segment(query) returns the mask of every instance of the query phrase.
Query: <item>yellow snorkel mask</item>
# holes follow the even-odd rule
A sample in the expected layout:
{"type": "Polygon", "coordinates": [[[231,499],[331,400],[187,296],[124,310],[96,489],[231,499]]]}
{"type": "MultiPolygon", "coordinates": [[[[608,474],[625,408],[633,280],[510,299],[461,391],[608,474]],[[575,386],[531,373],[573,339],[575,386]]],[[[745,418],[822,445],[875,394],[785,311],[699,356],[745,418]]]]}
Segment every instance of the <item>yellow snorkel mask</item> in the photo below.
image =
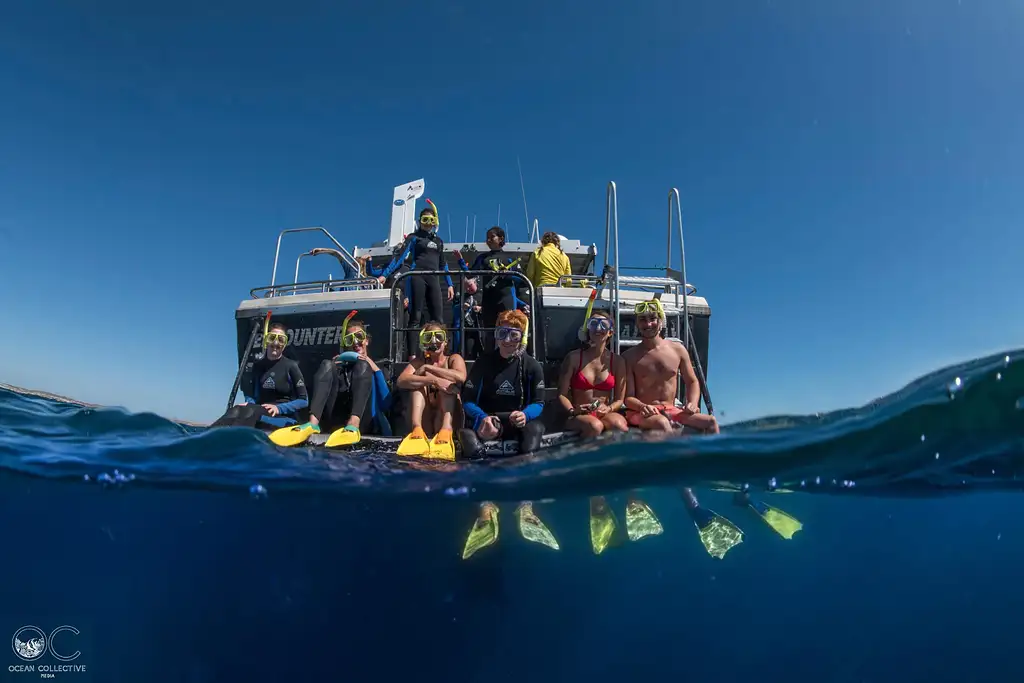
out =
{"type": "Polygon", "coordinates": [[[424,201],[433,209],[434,214],[426,213],[422,214],[419,218],[420,225],[424,225],[436,228],[439,224],[439,219],[438,221],[439,213],[436,204],[428,198],[424,201]]]}
{"type": "Polygon", "coordinates": [[[435,329],[425,330],[419,331],[419,343],[421,348],[426,352],[437,352],[447,344],[447,332],[443,329],[435,329]]]}
{"type": "Polygon", "coordinates": [[[635,305],[634,310],[635,315],[639,316],[644,315],[655,315],[664,322],[665,318],[665,311],[659,299],[653,299],[652,300],[640,302],[635,305]]]}
{"type": "Polygon", "coordinates": [[[286,334],[277,332],[273,333],[270,332],[271,311],[268,311],[265,317],[263,329],[263,347],[265,351],[270,343],[278,343],[283,347],[287,345],[288,339],[286,334]]]}
{"type": "Polygon", "coordinates": [[[345,318],[342,326],[340,340],[340,346],[343,353],[346,348],[353,348],[355,344],[365,340],[367,337],[365,330],[358,330],[350,334],[347,332],[349,321],[357,315],[357,310],[352,310],[345,318]]]}

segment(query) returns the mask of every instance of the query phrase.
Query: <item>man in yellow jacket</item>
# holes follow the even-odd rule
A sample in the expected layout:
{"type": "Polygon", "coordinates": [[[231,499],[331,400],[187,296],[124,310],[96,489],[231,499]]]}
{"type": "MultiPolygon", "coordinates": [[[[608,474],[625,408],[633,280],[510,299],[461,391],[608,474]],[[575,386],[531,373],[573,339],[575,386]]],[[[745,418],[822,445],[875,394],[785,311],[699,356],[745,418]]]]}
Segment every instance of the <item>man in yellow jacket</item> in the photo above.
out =
{"type": "Polygon", "coordinates": [[[526,272],[527,276],[536,288],[547,286],[556,286],[561,277],[571,275],[571,268],[569,260],[560,247],[560,238],[556,233],[548,231],[544,234],[541,240],[541,247],[536,250],[529,261],[526,272]]]}

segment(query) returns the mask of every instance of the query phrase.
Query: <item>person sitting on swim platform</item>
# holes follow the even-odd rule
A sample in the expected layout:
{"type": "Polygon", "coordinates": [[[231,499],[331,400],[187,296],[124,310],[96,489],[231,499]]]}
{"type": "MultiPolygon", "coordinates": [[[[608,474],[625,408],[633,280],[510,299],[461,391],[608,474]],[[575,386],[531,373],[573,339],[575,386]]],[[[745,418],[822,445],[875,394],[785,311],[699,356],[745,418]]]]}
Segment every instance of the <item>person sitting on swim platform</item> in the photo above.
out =
{"type": "Polygon", "coordinates": [[[390,393],[383,373],[367,352],[372,339],[363,321],[350,319],[354,312],[343,322],[339,357],[323,360],[315,376],[307,423],[277,430],[269,437],[278,446],[294,446],[305,442],[312,434],[321,432],[321,428],[334,429],[326,443],[327,447],[354,445],[362,441],[362,433],[390,435],[391,431],[386,416],[390,393]]]}
{"type": "Polygon", "coordinates": [[[467,376],[465,360],[457,353],[447,354],[447,334],[441,322],[430,321],[419,332],[420,353],[403,369],[396,382],[397,388],[406,392],[411,431],[402,441],[397,451],[399,456],[418,456],[448,460],[454,460],[453,421],[458,395],[467,376]],[[428,439],[427,432],[434,435],[428,439]]]}
{"type": "Polygon", "coordinates": [[[288,343],[286,327],[280,322],[265,323],[263,340],[264,350],[243,375],[240,387],[244,397],[244,402],[232,407],[210,427],[231,426],[256,427],[263,429],[283,427],[297,423],[296,416],[308,406],[307,391],[300,368],[295,360],[286,357],[283,352],[288,343]]]}

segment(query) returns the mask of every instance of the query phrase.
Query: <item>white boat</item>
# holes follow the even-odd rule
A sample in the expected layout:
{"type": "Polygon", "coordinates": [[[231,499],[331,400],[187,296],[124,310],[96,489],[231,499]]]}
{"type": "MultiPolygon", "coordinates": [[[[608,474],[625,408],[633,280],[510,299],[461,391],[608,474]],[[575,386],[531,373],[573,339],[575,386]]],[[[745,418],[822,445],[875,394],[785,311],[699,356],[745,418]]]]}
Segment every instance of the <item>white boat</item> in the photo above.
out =
{"type": "MultiPolygon", "coordinates": [[[[535,288],[523,277],[524,287],[529,293],[531,319],[528,350],[545,368],[546,400],[556,399],[560,363],[578,343],[577,332],[583,323],[591,293],[598,290],[594,308],[608,310],[617,321],[612,343],[615,353],[640,342],[633,315],[634,304],[659,295],[666,313],[668,337],[678,340],[690,350],[701,385],[703,403],[711,409],[705,378],[708,365],[710,306],[685,279],[685,254],[679,192],[675,188],[668,192],[667,264],[661,268],[643,264],[636,267],[620,265],[617,195],[614,181],[607,188],[605,243],[603,253],[577,239],[561,239],[561,248],[569,258],[573,273],[557,286],[535,288]],[[678,240],[678,269],[673,268],[673,245],[678,240]]],[[[406,365],[402,328],[394,323],[406,274],[400,274],[384,287],[375,278],[301,281],[301,261],[313,255],[307,251],[296,258],[293,282],[283,282],[279,271],[282,242],[287,235],[316,232],[324,238],[324,247],[336,250],[358,272],[356,258],[367,256],[379,268],[391,262],[407,235],[415,229],[417,200],[425,193],[424,179],[394,187],[391,227],[386,239],[367,248],[348,249],[324,227],[290,228],[279,234],[270,284],[254,288],[235,310],[239,369],[227,406],[233,405],[241,376],[262,350],[262,322],[269,311],[274,321],[286,324],[289,341],[285,354],[298,362],[305,378],[312,378],[321,362],[338,354],[342,322],[355,309],[371,331],[370,355],[393,379],[406,365]]],[[[484,242],[446,244],[444,257],[457,292],[468,274],[459,269],[455,249],[471,264],[476,254],[489,250],[484,242]]],[[[535,219],[530,242],[508,242],[503,249],[510,256],[520,258],[523,271],[539,245],[540,227],[535,219]]],[[[365,436],[361,447],[384,448],[398,445],[399,438],[365,436]]],[[[491,442],[484,447],[486,453],[517,453],[515,442],[491,442]]],[[[395,435],[404,435],[409,430],[401,415],[390,416],[395,435]]],[[[543,440],[546,446],[568,441],[570,435],[550,431],[543,440]]],[[[444,324],[451,330],[453,308],[446,306],[444,324]]],[[[326,435],[316,435],[309,443],[315,446],[326,440],[326,435]]]]}

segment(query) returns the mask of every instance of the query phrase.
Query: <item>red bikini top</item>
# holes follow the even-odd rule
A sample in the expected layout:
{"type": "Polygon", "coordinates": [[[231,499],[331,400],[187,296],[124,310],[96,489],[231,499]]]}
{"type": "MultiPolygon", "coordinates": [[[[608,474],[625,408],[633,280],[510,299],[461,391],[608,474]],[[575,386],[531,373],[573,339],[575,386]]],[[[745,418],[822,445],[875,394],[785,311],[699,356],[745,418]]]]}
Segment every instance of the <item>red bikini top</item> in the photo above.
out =
{"type": "Polygon", "coordinates": [[[596,385],[592,384],[582,373],[582,367],[583,353],[581,349],[580,354],[580,360],[577,372],[572,376],[570,384],[571,388],[575,391],[594,391],[611,392],[615,387],[616,383],[616,379],[611,370],[613,363],[613,356],[610,357],[609,372],[605,379],[596,385]]]}

